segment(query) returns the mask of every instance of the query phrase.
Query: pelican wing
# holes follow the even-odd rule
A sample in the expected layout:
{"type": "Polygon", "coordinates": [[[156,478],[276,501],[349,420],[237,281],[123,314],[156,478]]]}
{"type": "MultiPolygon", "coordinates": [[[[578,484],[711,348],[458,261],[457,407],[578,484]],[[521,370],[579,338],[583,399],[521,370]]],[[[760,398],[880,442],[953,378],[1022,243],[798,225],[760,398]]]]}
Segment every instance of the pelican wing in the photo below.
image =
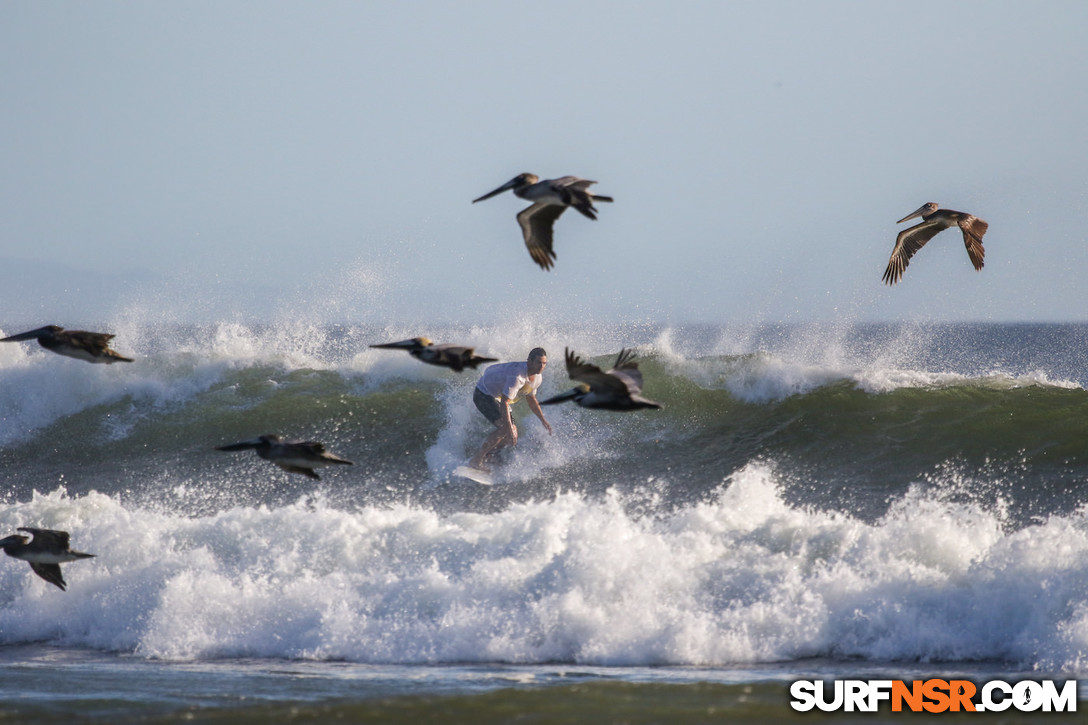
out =
{"type": "Polygon", "coordinates": [[[448,366],[456,372],[461,372],[467,360],[471,359],[474,349],[454,344],[432,345],[421,353],[421,359],[432,364],[448,366]]]}
{"type": "Polygon", "coordinates": [[[981,240],[988,228],[988,223],[972,215],[965,215],[958,222],[969,257],[975,269],[980,271],[983,267],[985,251],[981,240]]]}
{"type": "Polygon", "coordinates": [[[566,367],[569,377],[574,380],[581,380],[583,376],[603,374],[599,367],[585,361],[568,348],[565,348],[565,359],[566,367]]]}
{"type": "Polygon", "coordinates": [[[432,364],[448,366],[456,372],[461,372],[467,367],[475,368],[482,363],[498,361],[498,359],[476,355],[474,347],[470,347],[452,344],[435,345],[424,351],[424,355],[421,359],[432,364]],[[433,349],[434,353],[430,354],[433,349]]]}
{"type": "Polygon", "coordinates": [[[285,452],[286,454],[283,458],[287,461],[292,461],[297,464],[302,462],[317,463],[324,465],[328,463],[339,463],[353,465],[351,462],[327,451],[323,443],[315,441],[303,441],[289,444],[285,452]]]}
{"type": "Polygon", "coordinates": [[[448,355],[458,357],[471,356],[474,351],[474,347],[465,346],[454,344],[439,344],[437,345],[433,345],[430,349],[443,352],[448,355]]]}
{"type": "Polygon", "coordinates": [[[294,448],[314,455],[321,456],[326,453],[325,448],[323,443],[316,441],[298,441],[287,444],[285,447],[290,452],[290,448],[294,448]]]}
{"type": "Polygon", "coordinates": [[[615,375],[601,371],[599,367],[584,361],[568,348],[565,352],[567,372],[571,379],[585,384],[595,391],[608,391],[614,395],[625,396],[629,394],[628,385],[620,378],[615,375]]]}
{"type": "Polygon", "coordinates": [[[580,190],[584,190],[597,182],[593,180],[584,179],[576,176],[564,176],[550,181],[552,186],[557,189],[567,187],[580,190]]]}
{"type": "Polygon", "coordinates": [[[618,378],[625,383],[627,389],[632,394],[641,392],[643,381],[641,372],[638,368],[638,363],[634,361],[635,351],[628,349],[621,349],[614,366],[608,373],[618,378]]]}
{"type": "Polygon", "coordinates": [[[116,336],[112,334],[81,331],[62,331],[40,339],[41,345],[55,353],[94,363],[133,362],[131,358],[124,357],[115,351],[109,348],[109,341],[116,336]]]}
{"type": "Polygon", "coordinates": [[[883,277],[884,284],[894,284],[900,281],[906,268],[909,264],[910,260],[926,243],[947,226],[936,220],[927,220],[900,232],[897,237],[896,242],[883,277]]]}
{"type": "Polygon", "coordinates": [[[284,463],[278,461],[274,461],[275,465],[276,465],[286,472],[300,474],[316,480],[320,480],[320,476],[312,469],[284,463]]]}
{"type": "Polygon", "coordinates": [[[101,355],[108,353],[109,341],[116,336],[112,334],[91,332],[83,331],[65,331],[57,334],[58,337],[66,339],[73,347],[80,348],[94,355],[101,355]]]}
{"type": "Polygon", "coordinates": [[[53,584],[58,587],[64,592],[66,589],[66,584],[63,578],[59,564],[51,563],[29,562],[32,569],[37,575],[46,581],[53,584]]]}
{"type": "Polygon", "coordinates": [[[552,187],[558,194],[565,190],[577,198],[582,200],[591,205],[592,201],[614,202],[613,197],[600,195],[594,192],[590,191],[588,187],[597,183],[596,181],[573,176],[566,176],[552,181],[552,187]]]}
{"type": "MultiPolygon", "coordinates": [[[[596,220],[597,209],[592,205],[595,198],[593,194],[586,189],[597,182],[573,176],[566,176],[550,181],[550,188],[557,194],[564,204],[571,206],[591,220],[596,220]]],[[[607,197],[603,198],[607,201],[612,201],[607,197]]]]}
{"type": "Polygon", "coordinates": [[[18,530],[27,532],[33,535],[33,542],[40,545],[47,550],[52,550],[67,551],[70,547],[70,536],[68,532],[63,531],[26,527],[18,527],[18,530]]]}
{"type": "Polygon", "coordinates": [[[556,221],[568,207],[538,202],[526,208],[517,215],[517,220],[522,229],[525,243],[533,260],[544,270],[548,270],[553,266],[556,256],[553,250],[553,226],[556,221]]]}

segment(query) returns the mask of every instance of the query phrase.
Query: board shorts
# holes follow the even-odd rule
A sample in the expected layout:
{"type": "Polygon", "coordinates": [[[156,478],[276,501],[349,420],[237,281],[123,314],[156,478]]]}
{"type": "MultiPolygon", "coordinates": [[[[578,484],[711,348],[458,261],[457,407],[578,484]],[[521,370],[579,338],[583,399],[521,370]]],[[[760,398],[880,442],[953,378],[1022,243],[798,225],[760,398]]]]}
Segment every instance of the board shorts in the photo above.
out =
{"type": "Polygon", "coordinates": [[[497,426],[502,418],[501,403],[493,397],[478,388],[474,389],[473,401],[479,411],[493,424],[497,426]]]}

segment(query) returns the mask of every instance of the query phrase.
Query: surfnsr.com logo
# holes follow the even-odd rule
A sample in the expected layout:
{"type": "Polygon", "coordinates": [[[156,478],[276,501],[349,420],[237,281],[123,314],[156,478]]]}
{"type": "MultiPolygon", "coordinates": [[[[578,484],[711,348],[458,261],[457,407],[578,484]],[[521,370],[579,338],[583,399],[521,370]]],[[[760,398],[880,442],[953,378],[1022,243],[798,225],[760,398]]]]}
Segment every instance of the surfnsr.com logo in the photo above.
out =
{"type": "Polygon", "coordinates": [[[936,713],[949,712],[999,712],[1011,709],[1022,712],[1076,712],[1077,680],[1067,680],[1060,688],[1054,680],[1007,682],[995,679],[979,686],[968,680],[927,679],[908,682],[900,680],[836,680],[826,683],[821,680],[798,680],[790,686],[791,706],[794,710],[804,712],[816,709],[827,712],[875,712],[886,702],[893,713],[903,711],[936,713]]]}

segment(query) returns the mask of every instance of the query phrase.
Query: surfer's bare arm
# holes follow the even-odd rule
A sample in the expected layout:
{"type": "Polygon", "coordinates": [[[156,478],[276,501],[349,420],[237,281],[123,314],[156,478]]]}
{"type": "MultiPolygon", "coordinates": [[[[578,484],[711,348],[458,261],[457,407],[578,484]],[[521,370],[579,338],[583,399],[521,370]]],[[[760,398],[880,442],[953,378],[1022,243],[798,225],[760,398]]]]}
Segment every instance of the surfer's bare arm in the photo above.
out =
{"type": "Polygon", "coordinates": [[[504,394],[500,400],[500,409],[502,412],[499,422],[499,427],[504,433],[509,446],[516,446],[518,437],[518,431],[511,418],[511,400],[504,394]]]}
{"type": "Polygon", "coordinates": [[[529,395],[527,395],[526,399],[531,411],[537,416],[550,435],[552,434],[552,429],[545,417],[534,393],[529,395]]]}

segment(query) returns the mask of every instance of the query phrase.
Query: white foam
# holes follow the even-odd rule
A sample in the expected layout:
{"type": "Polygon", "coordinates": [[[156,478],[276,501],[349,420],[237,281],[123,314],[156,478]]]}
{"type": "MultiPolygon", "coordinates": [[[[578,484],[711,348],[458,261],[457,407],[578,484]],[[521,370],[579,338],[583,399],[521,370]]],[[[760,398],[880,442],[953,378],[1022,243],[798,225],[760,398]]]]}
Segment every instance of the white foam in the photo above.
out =
{"type": "Polygon", "coordinates": [[[921,332],[906,329],[897,337],[878,346],[852,348],[847,344],[849,328],[800,329],[782,338],[768,341],[760,338],[757,329],[723,330],[718,341],[701,350],[691,350],[677,342],[675,330],[665,329],[657,337],[652,345],[669,373],[685,378],[704,388],[726,390],[741,401],[758,404],[779,401],[794,395],[802,395],[835,383],[847,382],[866,392],[877,394],[912,388],[940,388],[969,385],[1006,389],[1034,386],[1074,389],[1081,387],[1078,383],[1053,376],[1042,370],[973,372],[968,373],[947,369],[929,370],[912,363],[919,355],[921,332]]]}
{"type": "Polygon", "coordinates": [[[107,438],[122,438],[137,421],[190,400],[222,379],[223,374],[239,364],[237,355],[194,350],[188,342],[164,341],[164,349],[135,352],[135,362],[95,365],[59,356],[32,348],[21,357],[0,361],[0,442],[5,445],[27,438],[40,429],[81,412],[98,408],[110,408],[96,419],[107,438]]]}
{"type": "MultiPolygon", "coordinates": [[[[457,388],[481,371],[454,372],[422,364],[401,351],[370,349],[369,344],[430,334],[438,341],[475,345],[479,354],[506,360],[522,360],[530,348],[541,345],[550,351],[551,363],[540,395],[545,396],[568,387],[561,352],[568,347],[587,357],[613,356],[622,347],[638,347],[643,358],[657,358],[668,374],[683,377],[706,389],[725,389],[740,400],[758,404],[772,402],[844,381],[875,394],[903,388],[940,387],[968,384],[1007,388],[1035,385],[1074,388],[1079,385],[1042,370],[967,372],[945,369],[929,370],[910,362],[933,340],[912,328],[877,346],[856,346],[848,328],[802,328],[783,331],[735,328],[686,335],[671,328],[658,332],[644,325],[561,328],[517,317],[508,324],[423,329],[416,327],[333,327],[284,315],[280,321],[265,326],[227,320],[203,327],[183,327],[151,319],[143,309],[135,308],[101,328],[117,333],[115,348],[136,358],[135,364],[92,365],[50,354],[33,343],[0,345],[0,444],[10,444],[64,418],[101,406],[113,406],[109,437],[122,437],[135,420],[201,394],[232,370],[269,367],[272,381],[278,371],[318,370],[338,372],[365,394],[390,383],[448,384],[457,388]],[[117,406],[128,399],[132,410],[117,406]]],[[[457,437],[465,422],[451,412],[450,423],[457,437]]],[[[463,448],[462,441],[447,439],[441,448],[463,448]]],[[[456,407],[444,400],[440,403],[450,411],[456,407]]]]}
{"type": "Polygon", "coordinates": [[[945,501],[930,489],[915,489],[876,523],[790,506],[778,492],[773,468],[754,464],[738,472],[708,502],[653,516],[635,516],[618,494],[594,501],[571,493],[493,513],[442,514],[407,506],[346,511],[312,498],[278,508],[239,508],[199,518],[135,507],[99,493],[71,498],[61,490],[0,508],[0,533],[25,525],[68,529],[74,547],[98,554],[97,558],[63,565],[70,587],[66,594],[35,577],[23,562],[0,559],[0,644],[41,641],[181,660],[254,656],[398,663],[493,661],[532,663],[556,661],[605,665],[726,665],[821,657],[855,657],[885,660],[1013,660],[1027,667],[1082,669],[1088,661],[1088,511],[1006,533],[1000,516],[973,505],[945,501]]]}

